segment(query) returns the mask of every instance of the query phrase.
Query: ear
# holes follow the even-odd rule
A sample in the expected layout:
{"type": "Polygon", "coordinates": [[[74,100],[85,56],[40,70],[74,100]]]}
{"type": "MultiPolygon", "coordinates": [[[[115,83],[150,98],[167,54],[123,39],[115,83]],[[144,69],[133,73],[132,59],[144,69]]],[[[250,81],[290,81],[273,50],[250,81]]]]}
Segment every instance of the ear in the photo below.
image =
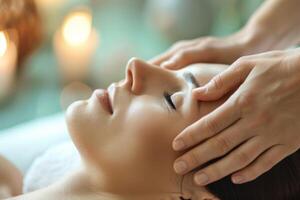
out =
{"type": "Polygon", "coordinates": [[[188,197],[185,195],[181,194],[177,193],[179,194],[173,194],[170,196],[168,196],[170,197],[164,200],[190,200],[192,199],[188,197]]]}
{"type": "Polygon", "coordinates": [[[201,197],[197,198],[199,197],[197,197],[193,199],[191,200],[195,200],[194,199],[197,200],[222,200],[220,199],[214,195],[209,192],[204,192],[206,193],[202,193],[201,197]]]}
{"type": "Polygon", "coordinates": [[[211,193],[205,188],[203,187],[198,187],[196,186],[185,190],[183,194],[181,195],[181,199],[180,198],[178,199],[186,200],[222,200],[220,199],[211,193]]]}

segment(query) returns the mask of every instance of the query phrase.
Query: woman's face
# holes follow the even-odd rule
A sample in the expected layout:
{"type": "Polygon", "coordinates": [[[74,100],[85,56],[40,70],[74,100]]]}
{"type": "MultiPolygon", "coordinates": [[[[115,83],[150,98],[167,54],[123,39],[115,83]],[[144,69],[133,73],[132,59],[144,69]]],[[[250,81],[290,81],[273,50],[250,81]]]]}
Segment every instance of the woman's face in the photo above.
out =
{"type": "Polygon", "coordinates": [[[120,82],[112,84],[107,90],[112,108],[112,114],[100,100],[105,100],[105,90],[96,90],[89,100],[76,102],[69,107],[67,114],[68,125],[72,138],[84,161],[100,171],[107,191],[121,193],[179,193],[182,177],[175,174],[173,167],[173,162],[181,154],[172,150],[172,140],[186,127],[201,117],[215,109],[223,100],[215,102],[198,102],[192,96],[192,89],[205,84],[214,76],[227,66],[222,65],[202,64],[193,65],[178,71],[170,71],[149,64],[138,59],[130,59],[126,71],[126,79],[120,82]]]}

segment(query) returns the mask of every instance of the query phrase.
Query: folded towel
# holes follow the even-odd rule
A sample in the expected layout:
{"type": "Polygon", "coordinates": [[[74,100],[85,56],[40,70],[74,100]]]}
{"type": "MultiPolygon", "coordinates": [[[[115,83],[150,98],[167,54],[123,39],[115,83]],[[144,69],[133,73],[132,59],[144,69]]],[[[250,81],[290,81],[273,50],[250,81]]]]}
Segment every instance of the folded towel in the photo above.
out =
{"type": "Polygon", "coordinates": [[[67,129],[63,112],[58,114],[30,121],[5,130],[0,130],[0,154],[10,161],[24,174],[25,174],[31,165],[35,158],[36,158],[45,152],[49,148],[66,141],[71,141],[67,129]]]}
{"type": "Polygon", "coordinates": [[[64,176],[80,167],[80,163],[81,163],[79,154],[71,141],[68,141],[50,148],[43,154],[39,157],[35,159],[33,163],[25,175],[24,180],[23,192],[26,193],[34,191],[48,186],[57,181],[64,176]]]}

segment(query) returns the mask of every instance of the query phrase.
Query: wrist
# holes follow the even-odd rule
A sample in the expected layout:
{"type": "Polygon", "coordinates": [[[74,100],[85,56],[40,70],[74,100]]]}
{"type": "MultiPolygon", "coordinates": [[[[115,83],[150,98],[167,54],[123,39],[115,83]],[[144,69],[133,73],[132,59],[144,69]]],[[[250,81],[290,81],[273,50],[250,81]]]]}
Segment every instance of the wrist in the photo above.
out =
{"type": "MultiPolygon", "coordinates": [[[[297,7],[300,5],[299,0],[297,4],[292,4],[287,8],[286,6],[289,4],[284,4],[283,5],[284,1],[278,1],[276,6],[273,5],[273,10],[283,9],[284,10],[291,10],[289,18],[286,15],[282,16],[281,12],[269,11],[271,6],[265,6],[257,11],[249,20],[243,29],[245,34],[249,34],[248,45],[253,48],[257,51],[261,52],[265,51],[278,50],[282,50],[287,48],[300,42],[300,29],[298,25],[298,21],[294,20],[300,17],[300,12],[293,12],[293,7],[297,7]]],[[[266,2],[266,4],[273,4],[272,2],[266,2]]]]}
{"type": "Polygon", "coordinates": [[[267,51],[275,50],[279,50],[287,48],[290,44],[286,41],[282,35],[271,29],[267,26],[259,23],[254,23],[250,21],[240,32],[241,36],[242,35],[241,39],[242,38],[241,42],[244,47],[242,51],[243,55],[247,55],[261,53],[267,51]]]}

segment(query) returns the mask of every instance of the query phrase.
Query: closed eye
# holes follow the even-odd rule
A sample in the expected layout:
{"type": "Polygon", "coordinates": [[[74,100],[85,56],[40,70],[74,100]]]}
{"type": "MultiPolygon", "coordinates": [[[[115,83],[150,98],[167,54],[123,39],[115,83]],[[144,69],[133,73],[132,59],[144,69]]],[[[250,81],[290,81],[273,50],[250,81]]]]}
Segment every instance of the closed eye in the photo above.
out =
{"type": "Polygon", "coordinates": [[[176,107],[172,100],[171,96],[173,96],[167,92],[164,92],[164,97],[169,106],[174,110],[176,110],[176,107]]]}

